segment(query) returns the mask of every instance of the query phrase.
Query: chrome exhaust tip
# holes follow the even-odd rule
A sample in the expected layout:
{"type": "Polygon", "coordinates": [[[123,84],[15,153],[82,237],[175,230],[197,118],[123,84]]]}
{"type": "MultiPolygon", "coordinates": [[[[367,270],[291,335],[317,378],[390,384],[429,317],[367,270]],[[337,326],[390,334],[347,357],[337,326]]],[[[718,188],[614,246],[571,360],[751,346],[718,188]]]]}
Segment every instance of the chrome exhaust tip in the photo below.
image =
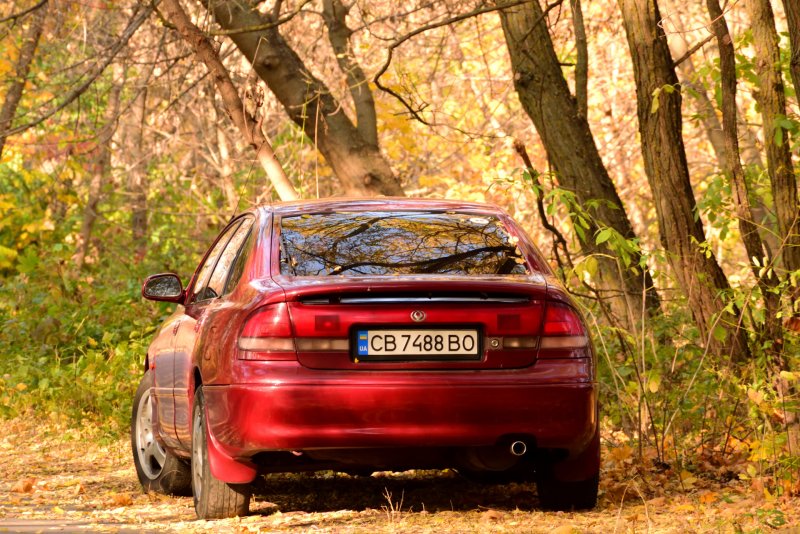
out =
{"type": "Polygon", "coordinates": [[[510,451],[512,455],[517,456],[523,456],[527,451],[527,445],[522,441],[514,441],[510,447],[510,451]]]}

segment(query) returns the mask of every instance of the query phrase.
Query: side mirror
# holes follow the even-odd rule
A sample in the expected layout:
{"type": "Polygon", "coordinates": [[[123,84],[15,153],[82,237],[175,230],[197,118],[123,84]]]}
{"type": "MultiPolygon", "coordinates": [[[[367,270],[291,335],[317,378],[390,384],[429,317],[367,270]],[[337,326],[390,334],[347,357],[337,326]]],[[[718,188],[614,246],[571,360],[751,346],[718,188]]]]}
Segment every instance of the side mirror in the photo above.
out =
{"type": "Polygon", "coordinates": [[[177,275],[170,273],[150,275],[144,282],[142,289],[142,296],[148,300],[179,303],[183,303],[185,295],[180,278],[177,275]]]}

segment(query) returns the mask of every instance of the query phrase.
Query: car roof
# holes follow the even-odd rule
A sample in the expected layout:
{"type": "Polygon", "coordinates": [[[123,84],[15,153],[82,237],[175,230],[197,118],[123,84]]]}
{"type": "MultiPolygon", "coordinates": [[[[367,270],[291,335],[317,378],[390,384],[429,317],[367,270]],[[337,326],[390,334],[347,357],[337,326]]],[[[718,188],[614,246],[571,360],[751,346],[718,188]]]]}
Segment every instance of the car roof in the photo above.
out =
{"type": "Polygon", "coordinates": [[[253,211],[271,212],[282,216],[312,213],[319,213],[341,211],[354,211],[427,210],[445,211],[449,210],[498,214],[506,214],[505,210],[494,204],[453,200],[394,197],[364,198],[349,198],[337,197],[335,198],[301,200],[286,202],[277,202],[254,207],[253,211]]]}

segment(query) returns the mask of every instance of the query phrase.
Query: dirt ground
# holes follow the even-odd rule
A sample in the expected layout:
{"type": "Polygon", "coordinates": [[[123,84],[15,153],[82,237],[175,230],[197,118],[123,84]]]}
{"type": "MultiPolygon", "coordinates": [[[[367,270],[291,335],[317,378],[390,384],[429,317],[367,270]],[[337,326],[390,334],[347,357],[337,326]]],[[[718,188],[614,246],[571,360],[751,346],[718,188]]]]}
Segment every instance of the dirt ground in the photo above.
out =
{"type": "Polygon", "coordinates": [[[701,475],[674,474],[671,470],[644,472],[636,467],[627,451],[606,451],[600,501],[595,511],[578,513],[545,512],[539,509],[534,485],[522,484],[487,486],[470,482],[449,471],[423,471],[400,473],[379,473],[361,479],[335,473],[267,477],[258,487],[248,517],[214,521],[195,520],[192,499],[143,494],[136,479],[127,438],[108,443],[95,429],[65,429],[49,423],[19,419],[0,422],[0,531],[21,532],[265,532],[294,531],[327,532],[560,532],[779,532],[800,534],[800,500],[796,497],[775,497],[751,482],[732,479],[725,482],[701,475]]]}

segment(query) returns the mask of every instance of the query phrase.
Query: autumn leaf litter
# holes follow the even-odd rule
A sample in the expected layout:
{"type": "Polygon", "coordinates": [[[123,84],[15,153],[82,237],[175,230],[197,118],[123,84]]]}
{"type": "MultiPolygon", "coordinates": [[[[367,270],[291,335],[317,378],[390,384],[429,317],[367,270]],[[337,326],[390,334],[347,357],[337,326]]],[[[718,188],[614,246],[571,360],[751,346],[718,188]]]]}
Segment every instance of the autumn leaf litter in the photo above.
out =
{"type": "Polygon", "coordinates": [[[598,507],[590,512],[546,512],[539,508],[533,484],[485,486],[463,480],[452,471],[420,471],[401,473],[378,473],[366,478],[328,472],[314,475],[273,475],[258,483],[249,517],[213,521],[196,521],[191,498],[143,494],[132,466],[128,439],[108,440],[96,428],[70,429],[54,423],[21,419],[2,421],[3,434],[0,438],[0,531],[27,521],[34,525],[58,525],[62,530],[157,532],[269,532],[299,530],[325,532],[552,532],[560,534],[583,532],[732,532],[779,529],[797,533],[800,522],[800,499],[795,496],[775,496],[759,487],[757,480],[742,480],[709,472],[696,473],[638,462],[632,449],[619,447],[604,450],[604,468],[598,507]]]}

